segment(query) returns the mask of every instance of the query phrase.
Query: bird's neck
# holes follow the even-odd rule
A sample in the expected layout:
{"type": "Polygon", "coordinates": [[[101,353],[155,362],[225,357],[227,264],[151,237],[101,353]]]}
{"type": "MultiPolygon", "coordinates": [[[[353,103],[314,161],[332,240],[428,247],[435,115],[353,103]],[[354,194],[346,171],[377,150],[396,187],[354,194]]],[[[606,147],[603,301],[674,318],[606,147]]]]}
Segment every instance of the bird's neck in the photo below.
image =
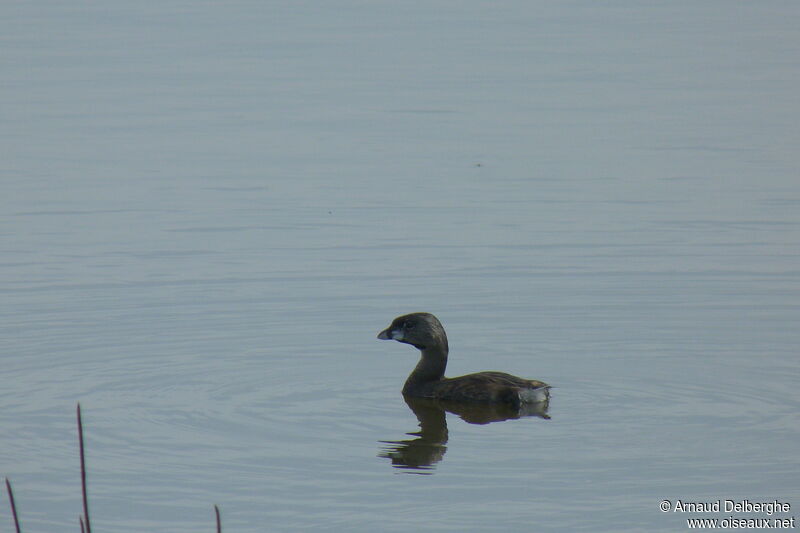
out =
{"type": "Polygon", "coordinates": [[[440,380],[444,377],[447,361],[448,351],[446,347],[433,347],[421,349],[421,357],[418,363],[407,379],[403,390],[406,392],[419,385],[440,380]]]}

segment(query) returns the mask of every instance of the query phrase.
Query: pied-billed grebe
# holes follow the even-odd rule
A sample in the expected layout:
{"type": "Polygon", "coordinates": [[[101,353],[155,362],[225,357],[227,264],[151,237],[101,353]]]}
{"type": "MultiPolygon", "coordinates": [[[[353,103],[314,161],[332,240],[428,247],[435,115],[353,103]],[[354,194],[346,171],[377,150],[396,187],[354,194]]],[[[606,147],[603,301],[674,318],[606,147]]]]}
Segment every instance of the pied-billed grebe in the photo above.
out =
{"type": "Polygon", "coordinates": [[[403,394],[407,396],[456,401],[460,402],[505,403],[518,408],[523,403],[543,402],[548,400],[550,386],[540,381],[525,379],[501,372],[483,372],[452,378],[444,378],[448,354],[448,343],[444,328],[436,317],[429,313],[412,313],[395,318],[389,327],[378,334],[378,339],[393,340],[412,345],[421,351],[420,361],[407,379],[403,388],[403,394]]]}

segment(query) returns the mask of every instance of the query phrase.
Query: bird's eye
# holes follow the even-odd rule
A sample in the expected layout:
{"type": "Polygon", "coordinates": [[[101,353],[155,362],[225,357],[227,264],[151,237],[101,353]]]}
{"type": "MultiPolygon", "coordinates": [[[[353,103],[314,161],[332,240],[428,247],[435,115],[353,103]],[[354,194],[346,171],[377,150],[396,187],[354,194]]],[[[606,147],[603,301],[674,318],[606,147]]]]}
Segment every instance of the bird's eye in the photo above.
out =
{"type": "Polygon", "coordinates": [[[404,329],[409,330],[413,329],[415,325],[414,323],[410,322],[406,322],[404,325],[404,329]]]}

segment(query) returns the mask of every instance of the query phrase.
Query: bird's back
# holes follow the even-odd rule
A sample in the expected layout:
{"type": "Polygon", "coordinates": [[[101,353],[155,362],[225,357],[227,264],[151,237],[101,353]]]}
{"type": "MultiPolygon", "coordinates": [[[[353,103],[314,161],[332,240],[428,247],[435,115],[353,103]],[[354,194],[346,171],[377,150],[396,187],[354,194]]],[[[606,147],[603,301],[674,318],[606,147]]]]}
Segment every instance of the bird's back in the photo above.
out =
{"type": "Polygon", "coordinates": [[[546,401],[549,397],[549,385],[540,381],[526,379],[501,372],[488,371],[451,378],[446,378],[425,384],[417,390],[403,391],[409,395],[461,402],[494,403],[506,403],[516,407],[523,403],[529,403],[546,401]]]}

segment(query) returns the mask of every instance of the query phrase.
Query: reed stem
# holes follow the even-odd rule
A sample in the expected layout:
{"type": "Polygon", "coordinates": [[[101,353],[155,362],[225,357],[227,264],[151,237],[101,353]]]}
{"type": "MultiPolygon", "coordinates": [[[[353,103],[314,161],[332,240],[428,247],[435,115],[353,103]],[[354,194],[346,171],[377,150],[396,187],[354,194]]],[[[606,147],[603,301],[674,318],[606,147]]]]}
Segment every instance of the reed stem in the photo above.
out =
{"type": "Polygon", "coordinates": [[[82,533],[91,533],[91,529],[89,515],[86,476],[84,441],[80,402],[77,405],[77,416],[80,454],[81,475],[83,506],[83,519],[85,523],[85,532],[82,528],[82,533]]]}
{"type": "Polygon", "coordinates": [[[14,498],[13,493],[9,479],[5,478],[6,485],[14,522],[16,530],[16,533],[21,533],[21,528],[19,522],[14,498]]]}

